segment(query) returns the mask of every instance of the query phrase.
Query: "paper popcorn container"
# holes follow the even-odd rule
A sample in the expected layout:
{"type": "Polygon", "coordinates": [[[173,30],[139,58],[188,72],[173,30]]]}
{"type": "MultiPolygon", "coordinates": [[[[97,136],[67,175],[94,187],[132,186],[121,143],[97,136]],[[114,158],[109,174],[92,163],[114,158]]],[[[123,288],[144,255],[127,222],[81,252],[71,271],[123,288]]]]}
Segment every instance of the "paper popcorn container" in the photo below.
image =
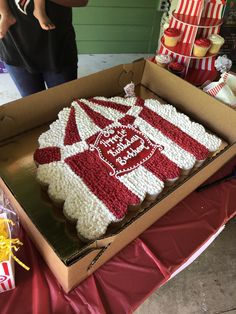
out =
{"type": "MultiPolygon", "coordinates": [[[[4,254],[1,254],[0,257],[1,257],[0,264],[0,293],[10,290],[14,289],[15,287],[14,268],[14,262],[13,258],[9,255],[5,260],[4,258],[4,254]]],[[[8,222],[1,222],[1,225],[5,223],[5,230],[7,233],[9,240],[11,237],[11,233],[8,222]]],[[[3,219],[1,220],[7,219],[7,217],[5,213],[1,214],[0,215],[0,220],[3,219]]],[[[1,233],[0,236],[0,246],[4,244],[1,243],[1,233]]]]}
{"type": "Polygon", "coordinates": [[[225,73],[221,74],[221,78],[230,88],[235,95],[236,93],[236,75],[233,74],[229,72],[223,72],[225,73]]]}
{"type": "Polygon", "coordinates": [[[14,269],[14,260],[10,257],[11,258],[7,261],[1,262],[0,265],[0,293],[10,290],[14,289],[15,288],[14,269]]]}
{"type": "Polygon", "coordinates": [[[224,103],[234,107],[236,106],[236,97],[230,88],[225,82],[222,82],[218,81],[220,82],[215,82],[211,83],[203,88],[203,91],[212,96],[216,98],[224,103]]]}

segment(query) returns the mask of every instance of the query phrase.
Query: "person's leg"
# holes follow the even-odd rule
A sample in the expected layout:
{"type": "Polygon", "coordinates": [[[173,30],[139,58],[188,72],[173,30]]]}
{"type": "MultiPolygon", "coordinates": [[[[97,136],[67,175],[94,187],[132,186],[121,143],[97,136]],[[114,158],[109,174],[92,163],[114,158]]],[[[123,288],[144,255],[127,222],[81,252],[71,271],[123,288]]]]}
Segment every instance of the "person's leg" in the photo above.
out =
{"type": "Polygon", "coordinates": [[[46,88],[43,77],[41,74],[34,74],[30,73],[26,70],[24,68],[13,66],[6,64],[5,65],[5,66],[8,72],[13,80],[21,95],[23,97],[46,89],[46,88]]]}
{"type": "Polygon", "coordinates": [[[2,39],[5,35],[11,25],[15,24],[16,22],[15,18],[11,12],[10,8],[8,6],[7,0],[0,0],[0,39],[2,39]]]}
{"type": "Polygon", "coordinates": [[[58,73],[50,71],[48,71],[43,73],[44,79],[48,88],[53,87],[57,85],[65,83],[72,80],[77,79],[77,65],[72,65],[74,66],[69,66],[67,67],[62,71],[58,73]]]}
{"type": "Polygon", "coordinates": [[[45,0],[34,0],[34,11],[33,13],[34,15],[38,20],[42,29],[46,30],[50,30],[55,28],[55,26],[49,18],[46,13],[45,6],[45,0]]]}

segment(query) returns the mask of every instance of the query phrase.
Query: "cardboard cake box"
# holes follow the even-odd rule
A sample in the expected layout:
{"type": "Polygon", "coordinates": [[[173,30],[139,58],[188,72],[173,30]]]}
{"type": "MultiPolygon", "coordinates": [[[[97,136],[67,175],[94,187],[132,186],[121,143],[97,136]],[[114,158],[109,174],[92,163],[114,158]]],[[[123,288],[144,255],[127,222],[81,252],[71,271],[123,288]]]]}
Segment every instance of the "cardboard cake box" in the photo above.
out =
{"type": "Polygon", "coordinates": [[[140,234],[190,193],[236,154],[236,112],[175,75],[147,60],[140,60],[132,63],[118,66],[50,89],[1,106],[0,113],[0,186],[4,191],[20,217],[21,223],[63,288],[67,293],[71,290],[140,234]],[[40,134],[48,129],[50,123],[57,119],[57,114],[63,107],[70,106],[73,99],[100,96],[110,97],[124,94],[122,88],[132,80],[135,84],[137,95],[146,98],[160,98],[166,102],[171,104],[194,120],[204,125],[207,129],[221,137],[228,144],[216,156],[205,162],[203,166],[195,171],[176,185],[171,187],[154,203],[139,211],[128,213],[127,217],[119,224],[109,227],[106,235],[95,241],[84,243],[76,236],[75,226],[67,221],[63,215],[61,209],[54,205],[35,179],[36,169],[33,159],[33,154],[38,145],[38,138],[40,134]]]}

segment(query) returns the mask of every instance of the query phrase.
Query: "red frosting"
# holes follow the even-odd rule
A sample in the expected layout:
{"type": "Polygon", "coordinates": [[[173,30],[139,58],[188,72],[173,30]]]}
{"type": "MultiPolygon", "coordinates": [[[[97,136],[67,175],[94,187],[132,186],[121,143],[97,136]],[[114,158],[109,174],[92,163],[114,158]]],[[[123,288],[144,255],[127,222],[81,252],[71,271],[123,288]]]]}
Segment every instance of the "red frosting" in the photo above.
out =
{"type": "Polygon", "coordinates": [[[106,118],[101,114],[95,111],[82,102],[83,101],[76,100],[76,101],[78,104],[89,117],[98,127],[102,129],[113,123],[113,121],[106,118]]]}
{"type": "Polygon", "coordinates": [[[175,71],[182,72],[184,69],[184,65],[180,63],[176,62],[171,62],[169,65],[169,69],[175,71]]]}
{"type": "Polygon", "coordinates": [[[200,38],[196,40],[195,43],[196,45],[204,47],[209,47],[211,45],[211,41],[209,39],[205,38],[200,38]]]}
{"type": "Polygon", "coordinates": [[[155,176],[159,178],[160,180],[165,181],[169,179],[174,179],[180,176],[180,169],[174,162],[170,160],[162,153],[157,149],[154,155],[143,164],[144,167],[151,172],[155,174],[155,176]]]}
{"type": "Polygon", "coordinates": [[[92,99],[88,99],[94,104],[96,104],[96,105],[105,107],[114,109],[118,111],[123,113],[127,113],[127,112],[130,108],[131,107],[127,106],[121,104],[106,100],[101,100],[93,98],[90,98],[92,99]]]}
{"type": "Polygon", "coordinates": [[[178,37],[180,35],[181,31],[179,29],[175,28],[167,28],[164,32],[165,35],[172,37],[178,37]]]}
{"type": "Polygon", "coordinates": [[[180,129],[176,126],[155,113],[150,109],[146,107],[145,106],[139,116],[144,120],[146,121],[156,129],[160,130],[164,135],[170,139],[179,146],[190,153],[191,154],[195,156],[197,160],[202,160],[206,159],[209,153],[208,149],[189,135],[180,129]]]}
{"type": "Polygon", "coordinates": [[[140,199],[114,176],[110,176],[111,169],[105,162],[101,162],[101,160],[96,152],[86,151],[78,154],[77,155],[71,156],[65,159],[66,164],[69,165],[73,172],[77,174],[89,188],[109,209],[113,213],[117,219],[122,219],[127,212],[127,204],[136,205],[140,203],[140,199]]]}
{"type": "Polygon", "coordinates": [[[64,144],[65,145],[71,145],[77,142],[81,141],[81,140],[77,126],[76,121],[76,116],[75,109],[73,106],[70,111],[70,113],[65,131],[64,144]]]}
{"type": "Polygon", "coordinates": [[[47,164],[53,162],[62,160],[61,159],[61,152],[59,147],[57,147],[53,146],[53,147],[40,148],[36,149],[36,150],[33,157],[34,157],[34,160],[39,164],[47,164]]]}

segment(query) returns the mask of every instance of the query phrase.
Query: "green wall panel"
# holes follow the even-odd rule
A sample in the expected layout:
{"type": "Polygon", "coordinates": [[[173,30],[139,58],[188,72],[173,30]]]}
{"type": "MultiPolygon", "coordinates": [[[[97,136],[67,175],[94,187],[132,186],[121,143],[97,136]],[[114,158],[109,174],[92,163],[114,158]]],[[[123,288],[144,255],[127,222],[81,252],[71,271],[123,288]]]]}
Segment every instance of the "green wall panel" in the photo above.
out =
{"type": "Polygon", "coordinates": [[[104,41],[105,42],[99,41],[90,41],[86,42],[80,42],[79,45],[79,52],[82,53],[102,54],[111,53],[117,54],[122,53],[143,53],[148,52],[148,48],[149,46],[148,42],[133,41],[133,42],[125,42],[119,41],[121,42],[113,41],[115,42],[109,41],[110,42],[104,41]],[[93,48],[96,46],[96,49],[93,48]]]}
{"type": "Polygon", "coordinates": [[[152,7],[150,8],[156,7],[156,3],[160,1],[152,0],[89,0],[89,6],[96,7],[126,7],[137,8],[141,7],[145,8],[152,7]]]}
{"type": "Polygon", "coordinates": [[[90,0],[88,6],[84,8],[79,8],[73,9],[73,21],[76,33],[77,42],[79,53],[154,53],[156,49],[159,35],[159,26],[161,17],[161,13],[157,11],[158,0],[90,0]]]}
{"type": "Polygon", "coordinates": [[[124,11],[124,8],[94,7],[89,8],[89,9],[81,11],[76,10],[73,16],[74,20],[74,24],[82,24],[105,25],[133,25],[131,26],[140,25],[147,25],[150,27],[152,23],[151,22],[154,18],[154,12],[153,8],[136,8],[134,13],[134,8],[126,8],[124,11]]]}
{"type": "Polygon", "coordinates": [[[98,40],[105,41],[136,41],[140,40],[141,41],[145,40],[148,41],[149,35],[149,28],[145,26],[140,26],[127,28],[126,26],[120,25],[121,26],[115,25],[108,27],[105,25],[80,25],[75,27],[76,32],[79,32],[78,38],[82,41],[93,41],[91,40],[98,41],[98,40]]]}

